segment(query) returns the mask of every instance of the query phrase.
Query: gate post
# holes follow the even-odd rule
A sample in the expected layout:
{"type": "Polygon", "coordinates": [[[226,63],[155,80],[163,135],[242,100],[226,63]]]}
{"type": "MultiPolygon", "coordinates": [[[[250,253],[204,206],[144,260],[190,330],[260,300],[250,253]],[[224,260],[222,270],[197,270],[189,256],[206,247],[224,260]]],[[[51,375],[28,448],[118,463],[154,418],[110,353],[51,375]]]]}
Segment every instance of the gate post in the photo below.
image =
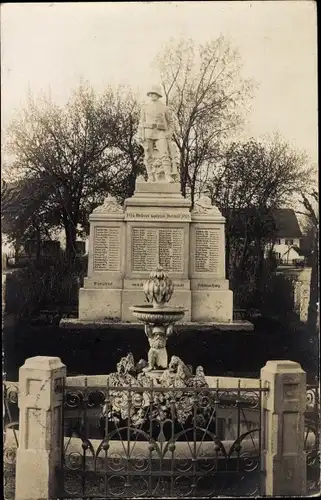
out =
{"type": "Polygon", "coordinates": [[[261,456],[261,465],[264,476],[263,494],[269,496],[304,496],[306,492],[306,456],[304,450],[304,414],[306,410],[306,374],[298,363],[290,361],[268,361],[261,371],[262,388],[269,388],[268,392],[263,393],[262,399],[261,438],[262,447],[261,456]]]}
{"type": "Polygon", "coordinates": [[[16,500],[48,500],[54,498],[56,494],[57,483],[55,469],[59,463],[61,454],[62,432],[62,416],[63,394],[62,389],[66,375],[66,367],[58,357],[35,356],[26,360],[24,364],[19,370],[19,443],[17,451],[16,470],[16,500]]]}

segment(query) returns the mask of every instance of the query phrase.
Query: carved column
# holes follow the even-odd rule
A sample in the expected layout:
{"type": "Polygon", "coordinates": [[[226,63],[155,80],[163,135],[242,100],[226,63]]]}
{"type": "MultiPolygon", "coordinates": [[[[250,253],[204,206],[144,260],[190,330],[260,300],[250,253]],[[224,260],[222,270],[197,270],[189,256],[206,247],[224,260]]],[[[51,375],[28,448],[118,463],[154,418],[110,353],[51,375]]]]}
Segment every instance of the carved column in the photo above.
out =
{"type": "Polygon", "coordinates": [[[57,496],[57,484],[55,470],[60,461],[63,428],[62,423],[62,413],[63,395],[61,390],[66,376],[66,368],[59,358],[55,357],[38,356],[27,359],[19,371],[19,444],[17,452],[16,473],[16,500],[48,500],[57,496]]]}
{"type": "Polygon", "coordinates": [[[269,496],[301,496],[306,494],[306,458],[304,450],[304,415],[306,408],[306,374],[298,363],[290,361],[268,361],[261,371],[261,378],[263,387],[267,387],[269,391],[263,395],[261,427],[262,449],[262,466],[264,477],[263,494],[269,496]]]}
{"type": "Polygon", "coordinates": [[[191,213],[190,238],[190,251],[189,260],[191,284],[192,302],[192,309],[191,320],[197,322],[222,322],[224,323],[233,321],[233,293],[229,288],[229,281],[225,279],[225,219],[220,212],[218,208],[212,205],[210,200],[207,196],[203,196],[200,200],[196,201],[193,209],[191,213]]]}

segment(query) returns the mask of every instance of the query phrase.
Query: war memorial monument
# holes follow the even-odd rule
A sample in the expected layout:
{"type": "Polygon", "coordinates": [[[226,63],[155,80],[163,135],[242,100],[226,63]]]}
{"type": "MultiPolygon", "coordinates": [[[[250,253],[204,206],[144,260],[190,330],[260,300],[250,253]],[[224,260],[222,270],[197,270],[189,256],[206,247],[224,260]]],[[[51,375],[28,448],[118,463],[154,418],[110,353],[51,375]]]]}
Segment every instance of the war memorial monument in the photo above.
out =
{"type": "Polygon", "coordinates": [[[141,302],[143,285],[150,274],[159,265],[171,276],[175,290],[171,304],[183,306],[186,310],[183,322],[207,322],[230,323],[233,317],[233,294],[225,277],[225,219],[206,195],[196,201],[192,210],[190,201],[181,195],[178,170],[179,162],[179,153],[173,138],[173,120],[169,109],[161,100],[161,90],[155,86],[148,92],[149,102],[142,107],[141,116],[136,139],[144,148],[144,162],[148,176],[147,181],[141,176],[137,178],[134,195],[121,206],[114,197],[108,196],[101,206],[97,207],[89,217],[90,227],[88,265],[88,274],[79,293],[79,321],[106,321],[135,322],[130,306],[141,302]]]}

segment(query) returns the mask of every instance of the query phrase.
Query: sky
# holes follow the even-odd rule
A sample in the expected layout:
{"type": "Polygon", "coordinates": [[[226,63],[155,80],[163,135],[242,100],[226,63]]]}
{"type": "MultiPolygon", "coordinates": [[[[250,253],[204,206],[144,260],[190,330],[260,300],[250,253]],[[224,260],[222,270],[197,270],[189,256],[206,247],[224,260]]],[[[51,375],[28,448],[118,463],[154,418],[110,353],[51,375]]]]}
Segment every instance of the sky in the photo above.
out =
{"type": "Polygon", "coordinates": [[[97,91],[101,91],[109,84],[128,84],[143,97],[150,83],[158,83],[151,67],[151,63],[170,38],[192,38],[197,45],[216,38],[221,34],[226,36],[239,51],[243,60],[242,76],[254,79],[258,84],[244,130],[243,137],[261,138],[276,131],[296,148],[307,151],[312,163],[317,163],[317,104],[317,36],[316,5],[312,0],[279,1],[148,2],[60,3],[7,3],[1,5],[1,131],[4,139],[6,129],[16,111],[24,107],[29,89],[35,97],[41,92],[50,90],[53,100],[59,103],[66,102],[72,90],[78,85],[81,78],[88,80],[97,91]]]}

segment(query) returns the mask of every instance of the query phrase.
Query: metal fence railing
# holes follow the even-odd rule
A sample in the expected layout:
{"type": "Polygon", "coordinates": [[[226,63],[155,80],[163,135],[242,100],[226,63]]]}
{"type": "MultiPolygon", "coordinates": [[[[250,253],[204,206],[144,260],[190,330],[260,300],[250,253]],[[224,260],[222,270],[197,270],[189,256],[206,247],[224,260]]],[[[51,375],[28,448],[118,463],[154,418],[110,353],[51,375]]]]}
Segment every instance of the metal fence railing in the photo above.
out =
{"type": "MultiPolygon", "coordinates": [[[[130,496],[162,497],[167,496],[188,496],[211,497],[219,495],[256,495],[260,493],[260,412],[262,389],[258,388],[213,389],[203,388],[174,389],[103,387],[79,387],[66,385],[64,395],[64,442],[61,466],[57,472],[60,478],[60,498],[106,498],[130,496]]],[[[3,385],[4,444],[3,448],[4,468],[4,494],[6,499],[14,500],[15,469],[16,455],[19,439],[18,382],[5,381],[3,385]]],[[[305,417],[304,447],[307,455],[307,494],[312,495],[320,492],[320,385],[307,385],[307,407],[305,417]]]]}
{"type": "Polygon", "coordinates": [[[320,492],[320,444],[320,386],[316,384],[307,385],[307,408],[305,416],[305,437],[304,446],[307,458],[307,489],[308,493],[316,493],[320,492]]]}
{"type": "Polygon", "coordinates": [[[234,389],[194,387],[182,388],[138,387],[78,387],[66,386],[64,395],[64,445],[59,472],[61,489],[60,498],[70,498],[155,497],[211,497],[234,494],[255,495],[260,493],[260,472],[261,442],[260,436],[261,396],[265,389],[257,388],[244,389],[239,387],[234,389]]]}
{"type": "Polygon", "coordinates": [[[16,455],[18,444],[19,411],[18,406],[18,383],[10,382],[3,382],[3,447],[4,477],[4,498],[7,500],[14,500],[15,496],[15,477],[16,455]]]}

